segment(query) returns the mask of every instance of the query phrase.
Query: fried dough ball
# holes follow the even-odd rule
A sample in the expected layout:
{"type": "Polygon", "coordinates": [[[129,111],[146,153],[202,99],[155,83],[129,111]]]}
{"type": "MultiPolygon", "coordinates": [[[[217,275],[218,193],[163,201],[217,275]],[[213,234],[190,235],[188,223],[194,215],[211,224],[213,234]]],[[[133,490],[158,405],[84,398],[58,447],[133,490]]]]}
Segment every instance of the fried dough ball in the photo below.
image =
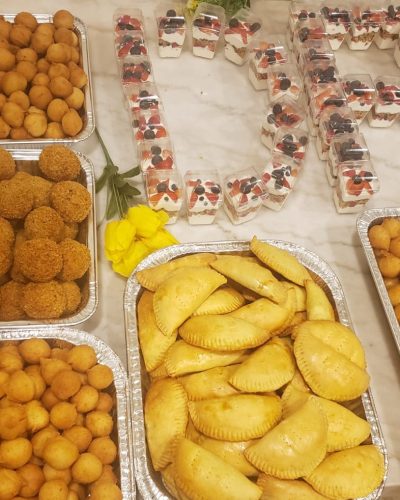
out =
{"type": "Polygon", "coordinates": [[[41,85],[33,85],[29,92],[29,98],[32,105],[42,110],[46,110],[49,104],[53,100],[53,96],[51,92],[47,86],[41,85]]]}
{"type": "Polygon", "coordinates": [[[12,469],[16,469],[23,466],[30,460],[32,453],[32,444],[28,439],[24,438],[15,438],[17,439],[1,441],[0,446],[0,453],[2,465],[8,468],[12,469]]]}
{"type": "Polygon", "coordinates": [[[0,321],[12,321],[19,320],[24,318],[24,312],[21,306],[22,295],[23,289],[23,284],[11,280],[6,283],[0,287],[0,321]]]}
{"type": "Polygon", "coordinates": [[[8,96],[14,92],[18,90],[24,91],[26,88],[28,83],[26,78],[21,74],[15,71],[8,71],[3,77],[1,83],[3,92],[8,96]]]}
{"type": "Polygon", "coordinates": [[[10,440],[15,439],[25,433],[27,429],[27,422],[25,408],[18,405],[0,409],[0,438],[6,440],[10,440]]]}
{"type": "Polygon", "coordinates": [[[44,135],[47,129],[47,119],[45,115],[35,113],[31,113],[26,116],[24,122],[24,126],[28,132],[30,134],[34,137],[40,137],[44,135]]]}
{"type": "Polygon", "coordinates": [[[0,180],[8,180],[12,178],[15,174],[16,170],[16,165],[14,160],[11,154],[6,150],[0,147],[0,180]]]}
{"type": "Polygon", "coordinates": [[[63,130],[67,136],[73,137],[77,135],[81,131],[83,127],[83,122],[80,116],[75,109],[70,109],[63,117],[61,122],[63,130]]]}
{"type": "MultiPolygon", "coordinates": [[[[0,93],[0,112],[2,108],[7,101],[7,97],[4,94],[0,93]]],[[[6,74],[4,72],[0,72],[0,85],[1,88],[1,81],[2,77],[1,75],[2,75],[6,74]]]]}
{"type": "Polygon", "coordinates": [[[73,222],[68,222],[64,221],[65,226],[64,233],[64,239],[70,238],[71,239],[76,239],[78,235],[79,231],[79,226],[77,223],[73,222]]]}
{"type": "Polygon", "coordinates": [[[65,294],[61,285],[55,281],[51,281],[46,283],[29,283],[24,287],[23,295],[22,306],[28,317],[35,319],[50,319],[59,318],[64,313],[66,302],[65,294]]]}
{"type": "Polygon", "coordinates": [[[37,28],[38,24],[38,23],[36,19],[31,13],[27,12],[21,12],[16,15],[14,19],[14,23],[19,25],[23,25],[33,32],[37,28]]]}
{"type": "Polygon", "coordinates": [[[57,76],[50,79],[49,88],[50,90],[55,97],[60,97],[65,98],[72,94],[73,87],[69,80],[62,76],[57,76]]]}
{"type": "Polygon", "coordinates": [[[77,417],[77,411],[74,405],[68,402],[62,401],[62,402],[55,404],[50,411],[50,421],[57,429],[61,429],[63,430],[71,428],[75,424],[77,417]]]}
{"type": "Polygon", "coordinates": [[[32,463],[28,463],[18,469],[17,473],[21,479],[22,483],[20,494],[23,497],[32,497],[37,495],[42,485],[45,481],[45,477],[41,467],[32,463]]]}
{"type": "Polygon", "coordinates": [[[115,484],[111,482],[105,481],[99,481],[91,488],[91,492],[90,499],[93,500],[122,500],[122,493],[119,487],[115,484]]]}
{"type": "Polygon", "coordinates": [[[23,274],[32,281],[37,282],[46,282],[51,280],[62,270],[62,255],[59,246],[52,240],[48,238],[38,238],[26,241],[15,251],[15,259],[23,274]]]}
{"type": "Polygon", "coordinates": [[[54,480],[47,481],[43,484],[39,492],[39,500],[67,500],[68,494],[68,486],[63,480],[59,479],[52,479],[54,480]]]}
{"type": "Polygon", "coordinates": [[[77,35],[70,29],[63,27],[57,28],[54,34],[54,38],[55,42],[65,43],[65,44],[76,47],[79,43],[77,35]]]}
{"type": "Polygon", "coordinates": [[[11,128],[10,127],[3,119],[3,118],[0,117],[0,139],[4,139],[8,137],[10,133],[11,128]]]}
{"type": "Polygon", "coordinates": [[[12,266],[13,262],[13,256],[11,247],[2,243],[0,243],[0,277],[1,277],[5,276],[12,266]]]}
{"type": "Polygon", "coordinates": [[[388,289],[388,293],[390,301],[393,306],[398,306],[396,305],[400,304],[400,285],[398,284],[395,285],[388,289]]]}
{"type": "Polygon", "coordinates": [[[68,67],[65,64],[61,63],[52,63],[48,71],[48,75],[50,79],[52,79],[58,76],[61,76],[67,79],[69,79],[70,75],[70,71],[68,67]]]}
{"type": "Polygon", "coordinates": [[[44,339],[36,338],[33,338],[24,340],[19,344],[18,349],[21,355],[26,362],[30,364],[35,364],[40,363],[41,358],[50,358],[51,350],[50,346],[44,339]]]}
{"type": "Polygon", "coordinates": [[[48,71],[50,67],[50,63],[44,58],[40,58],[37,63],[37,67],[39,72],[47,74],[48,71]]]}
{"type": "Polygon", "coordinates": [[[0,349],[0,369],[1,369],[10,374],[18,370],[22,370],[23,366],[23,360],[17,349],[16,351],[10,349],[6,349],[4,345],[4,347],[0,349]]]}
{"type": "Polygon", "coordinates": [[[62,28],[73,29],[74,25],[74,16],[67,10],[61,9],[56,12],[53,17],[53,23],[56,28],[62,28]]]}
{"type": "Polygon", "coordinates": [[[0,217],[0,244],[3,244],[10,247],[14,245],[15,241],[15,236],[13,228],[9,221],[5,219],[0,217]]]}
{"type": "Polygon", "coordinates": [[[74,180],[79,176],[81,169],[79,158],[75,153],[66,147],[61,145],[52,145],[54,146],[49,146],[43,149],[40,155],[38,163],[39,169],[47,178],[59,182],[59,181],[74,180]]]}
{"type": "Polygon", "coordinates": [[[94,350],[91,346],[83,344],[83,345],[74,346],[68,353],[67,361],[71,365],[73,369],[79,372],[85,372],[94,366],[97,362],[97,358],[96,354],[94,350]]]}
{"type": "Polygon", "coordinates": [[[34,456],[38,458],[42,458],[43,450],[49,439],[59,436],[59,432],[51,425],[48,426],[35,433],[32,437],[31,440],[33,451],[34,456]]]}
{"type": "Polygon", "coordinates": [[[38,400],[40,399],[46,389],[46,384],[41,374],[41,369],[39,363],[34,365],[30,365],[25,368],[25,372],[29,375],[32,380],[34,384],[35,390],[35,394],[34,398],[38,400]]]}
{"type": "Polygon", "coordinates": [[[33,79],[31,83],[34,86],[38,85],[44,86],[48,86],[50,81],[50,78],[46,73],[42,72],[38,72],[33,79]]]}
{"type": "Polygon", "coordinates": [[[34,77],[38,71],[36,66],[34,63],[27,61],[21,61],[17,63],[16,70],[26,78],[28,82],[32,81],[34,77]]]}
{"type": "Polygon", "coordinates": [[[6,123],[12,127],[21,127],[24,121],[24,111],[19,105],[14,102],[8,102],[4,104],[1,113],[2,117],[6,123]]]}
{"type": "Polygon", "coordinates": [[[94,387],[98,390],[102,390],[108,387],[112,384],[113,380],[113,374],[112,370],[108,366],[101,364],[97,364],[91,368],[88,372],[88,383],[94,387]]]}
{"type": "Polygon", "coordinates": [[[65,361],[61,359],[53,358],[48,359],[40,359],[41,368],[41,372],[44,379],[47,384],[50,385],[56,375],[60,372],[67,370],[72,370],[71,366],[65,361]]]}
{"type": "Polygon", "coordinates": [[[20,90],[13,92],[9,97],[9,101],[18,105],[24,110],[22,111],[26,111],[30,108],[30,103],[29,98],[26,93],[20,90]]]}
{"type": "Polygon", "coordinates": [[[104,482],[115,484],[119,481],[118,480],[111,465],[104,465],[103,467],[102,474],[98,480],[96,482],[89,486],[90,492],[91,492],[93,488],[97,483],[104,482]]]}
{"type": "Polygon", "coordinates": [[[47,22],[49,23],[40,23],[35,31],[41,33],[45,33],[52,36],[54,35],[56,29],[53,23],[51,22],[47,22]]]}
{"type": "Polygon", "coordinates": [[[56,122],[52,122],[48,123],[46,131],[44,136],[45,138],[60,139],[65,138],[65,135],[60,123],[56,122]]]}
{"type": "Polygon", "coordinates": [[[0,371],[0,396],[2,399],[4,395],[5,397],[6,383],[7,383],[9,378],[9,374],[8,373],[4,371],[0,371]]]}
{"type": "Polygon", "coordinates": [[[21,479],[15,471],[4,468],[0,468],[0,500],[10,500],[16,497],[21,489],[22,483],[21,479]]]}
{"type": "Polygon", "coordinates": [[[99,399],[95,409],[99,411],[110,412],[112,409],[114,403],[111,395],[107,393],[103,392],[99,392],[99,399]]]}
{"type": "Polygon", "coordinates": [[[54,42],[53,35],[49,33],[36,31],[32,36],[31,41],[31,45],[32,49],[36,51],[40,55],[45,55],[48,49],[54,42]]]}
{"type": "Polygon", "coordinates": [[[395,278],[399,275],[400,271],[400,258],[390,254],[386,255],[388,256],[383,256],[378,259],[378,266],[384,278],[395,278]]]}
{"type": "Polygon", "coordinates": [[[12,69],[15,65],[16,59],[15,55],[6,48],[1,47],[3,48],[0,48],[0,70],[3,71],[8,71],[12,69]]]}
{"type": "Polygon", "coordinates": [[[32,400],[25,405],[26,414],[27,418],[27,426],[29,431],[33,432],[37,432],[44,428],[48,426],[50,419],[49,412],[44,408],[40,402],[36,400],[32,400]]]}
{"type": "Polygon", "coordinates": [[[68,439],[72,442],[76,444],[78,448],[80,453],[85,452],[89,446],[92,440],[92,436],[90,432],[86,427],[79,425],[75,425],[68,429],[63,432],[63,436],[68,439]]]}
{"type": "Polygon", "coordinates": [[[54,122],[61,122],[62,118],[66,112],[68,112],[69,109],[67,104],[64,100],[57,98],[51,101],[48,106],[47,110],[47,114],[49,118],[50,119],[54,122]]]}
{"type": "Polygon", "coordinates": [[[81,109],[84,103],[84,94],[81,89],[77,88],[78,87],[73,87],[73,90],[71,95],[65,98],[65,103],[71,108],[77,110],[81,109]]]}
{"type": "Polygon", "coordinates": [[[33,194],[28,183],[15,180],[16,176],[9,180],[0,181],[0,216],[9,219],[22,219],[30,212],[33,206],[33,194]]]}
{"type": "Polygon", "coordinates": [[[46,54],[46,59],[51,63],[69,63],[71,55],[70,48],[67,44],[61,43],[52,43],[48,48],[46,54]]]}
{"type": "Polygon", "coordinates": [[[53,183],[39,176],[33,176],[31,180],[31,186],[33,193],[34,200],[33,207],[34,208],[45,206],[50,206],[50,193],[53,183]]]}
{"type": "Polygon", "coordinates": [[[30,29],[25,26],[21,24],[14,24],[10,32],[9,38],[11,43],[16,46],[21,48],[22,47],[28,47],[31,39],[32,33],[30,29]]]}
{"type": "Polygon", "coordinates": [[[78,47],[71,46],[71,62],[76,63],[74,64],[79,64],[81,57],[80,58],[80,53],[78,47]]]}
{"type": "Polygon", "coordinates": [[[87,84],[88,80],[86,73],[80,68],[79,68],[72,70],[70,73],[70,81],[73,86],[81,89],[82,88],[87,84]]]}
{"type": "Polygon", "coordinates": [[[112,464],[117,456],[117,446],[109,436],[105,436],[96,438],[91,442],[89,448],[89,452],[97,456],[103,465],[112,464]]]}
{"type": "Polygon", "coordinates": [[[389,233],[391,238],[396,238],[394,237],[400,236],[400,219],[393,217],[388,217],[383,220],[382,225],[389,233]]]}
{"type": "Polygon", "coordinates": [[[77,372],[70,370],[65,370],[57,373],[51,383],[51,389],[56,396],[57,397],[62,400],[66,400],[75,395],[79,390],[81,386],[81,380],[79,375],[77,372]]]}
{"type": "Polygon", "coordinates": [[[389,248],[390,252],[397,257],[400,257],[400,236],[396,236],[391,240],[389,248]]]}
{"type": "MultiPolygon", "coordinates": [[[[91,196],[87,189],[77,182],[71,181],[62,181],[54,185],[50,193],[50,199],[52,207],[61,215],[65,222],[82,222],[87,216],[91,207],[91,196]]],[[[0,216],[2,215],[0,208],[0,216]]]]}
{"type": "Polygon", "coordinates": [[[60,479],[64,481],[67,485],[71,482],[72,478],[71,472],[70,468],[69,468],[62,470],[58,470],[52,467],[48,464],[43,465],[43,473],[46,480],[47,481],[49,481],[55,479],[60,479]]]}
{"type": "Polygon", "coordinates": [[[25,234],[28,239],[32,239],[45,238],[50,239],[56,242],[60,242],[62,240],[64,233],[64,223],[60,215],[53,209],[49,207],[44,206],[35,209],[30,212],[25,219],[24,224],[25,234]]]}
{"type": "Polygon", "coordinates": [[[63,260],[63,265],[59,277],[62,281],[72,281],[81,278],[89,268],[90,264],[90,253],[87,246],[75,240],[65,239],[60,243],[59,247],[61,251],[63,260]]]}
{"type": "Polygon", "coordinates": [[[77,496],[69,498],[68,500],[85,500],[86,498],[86,490],[84,486],[79,484],[80,483],[72,482],[69,485],[69,494],[73,493],[77,496]]]}
{"type": "Polygon", "coordinates": [[[35,394],[35,387],[32,379],[23,370],[19,370],[12,373],[7,383],[6,390],[6,394],[9,399],[16,402],[21,403],[26,403],[32,400],[35,394]]]}
{"type": "Polygon", "coordinates": [[[72,476],[73,480],[82,484],[89,484],[97,480],[101,476],[102,470],[102,464],[98,457],[91,453],[82,453],[72,467],[72,476]]]}
{"type": "Polygon", "coordinates": [[[71,402],[76,406],[78,412],[83,413],[87,413],[96,409],[97,404],[99,400],[99,394],[96,389],[89,385],[83,385],[77,393],[71,398],[71,402]]]}
{"type": "Polygon", "coordinates": [[[65,314],[67,315],[72,314],[77,311],[81,303],[82,298],[80,289],[78,285],[73,281],[69,281],[67,282],[63,282],[62,284],[66,298],[66,305],[65,314]]]}
{"type": "Polygon", "coordinates": [[[50,411],[53,406],[58,403],[62,401],[54,395],[54,394],[49,387],[43,394],[41,399],[42,403],[46,410],[50,411]]]}
{"type": "Polygon", "coordinates": [[[23,61],[28,61],[36,64],[36,63],[38,59],[37,53],[31,48],[26,47],[28,48],[22,48],[17,51],[15,57],[18,62],[23,61]]]}
{"type": "Polygon", "coordinates": [[[80,454],[76,445],[67,439],[61,436],[56,436],[48,440],[43,450],[43,458],[49,465],[58,470],[68,469],[77,459],[80,454]]]}
{"type": "Polygon", "coordinates": [[[100,411],[95,410],[87,414],[85,422],[86,426],[94,437],[102,437],[107,436],[112,433],[113,425],[113,421],[112,417],[108,413],[100,411]]]}
{"type": "Polygon", "coordinates": [[[32,137],[23,126],[21,127],[19,127],[11,129],[10,134],[10,138],[14,140],[20,140],[31,139],[32,137]]]}
{"type": "Polygon", "coordinates": [[[3,19],[1,20],[0,21],[0,35],[8,40],[12,28],[12,24],[9,22],[3,19]]]}
{"type": "Polygon", "coordinates": [[[66,363],[66,366],[69,366],[70,369],[72,369],[70,365],[67,364],[68,349],[67,348],[54,347],[51,351],[51,358],[61,360],[66,363]]]}

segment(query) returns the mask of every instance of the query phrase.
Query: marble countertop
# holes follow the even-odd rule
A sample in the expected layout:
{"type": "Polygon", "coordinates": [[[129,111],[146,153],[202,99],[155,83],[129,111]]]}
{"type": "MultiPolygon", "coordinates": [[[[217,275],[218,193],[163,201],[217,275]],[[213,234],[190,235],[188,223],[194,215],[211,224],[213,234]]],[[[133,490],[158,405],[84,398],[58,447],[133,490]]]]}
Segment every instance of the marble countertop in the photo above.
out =
{"type": "MultiPolygon", "coordinates": [[[[64,0],[62,6],[84,21],[88,27],[96,122],[113,160],[124,171],[136,165],[136,147],[131,138],[131,131],[120,85],[113,47],[112,14],[117,7],[141,7],[145,15],[146,33],[157,86],[160,90],[173,143],[176,151],[177,163],[182,173],[187,170],[214,166],[227,173],[248,166],[262,167],[271,155],[260,143],[260,129],[265,93],[254,91],[247,77],[247,67],[240,68],[226,61],[221,50],[213,61],[192,57],[188,42],[180,59],[160,59],[157,54],[155,23],[151,17],[156,2],[152,0],[133,1],[129,0],[64,0]]],[[[329,263],[341,281],[355,329],[366,350],[372,390],[389,454],[389,473],[383,498],[394,500],[400,497],[400,357],[395,345],[356,232],[356,214],[337,215],[323,166],[312,143],[309,148],[303,172],[292,194],[281,212],[274,212],[263,208],[253,221],[237,226],[232,225],[222,211],[213,226],[190,226],[184,218],[169,228],[180,242],[249,239],[255,234],[261,238],[272,238],[290,241],[304,246],[318,254],[329,263]]],[[[102,338],[124,359],[125,345],[122,302],[125,280],[115,275],[103,254],[104,212],[104,195],[97,198],[99,259],[99,307],[94,316],[79,327],[102,338]]],[[[381,191],[368,203],[368,207],[398,207],[400,174],[396,145],[400,130],[399,122],[389,129],[372,129],[365,123],[361,127],[371,151],[373,163],[381,180],[381,191]]],[[[336,54],[340,73],[370,73],[373,78],[379,75],[399,75],[400,70],[394,63],[393,50],[381,51],[374,46],[363,52],[352,52],[343,46],[336,54]]],[[[262,16],[264,24],[270,33],[286,32],[288,1],[254,0],[254,10],[262,16]]],[[[38,13],[52,13],[62,5],[49,0],[0,0],[0,12],[15,13],[23,10],[38,13]]],[[[94,136],[75,148],[88,155],[94,163],[96,174],[100,174],[104,161],[99,144],[94,136]]],[[[139,179],[136,185],[144,191],[139,179]]]]}

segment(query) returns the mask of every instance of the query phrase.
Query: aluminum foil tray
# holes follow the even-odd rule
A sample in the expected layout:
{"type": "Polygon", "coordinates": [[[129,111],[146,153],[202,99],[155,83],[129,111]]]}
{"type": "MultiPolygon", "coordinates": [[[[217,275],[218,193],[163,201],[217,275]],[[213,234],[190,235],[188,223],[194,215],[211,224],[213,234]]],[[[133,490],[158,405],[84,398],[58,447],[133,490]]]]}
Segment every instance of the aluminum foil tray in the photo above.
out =
{"type": "MultiPolygon", "coordinates": [[[[136,306],[143,290],[136,278],[136,272],[168,261],[186,254],[205,252],[237,254],[249,254],[249,242],[239,241],[220,242],[184,244],[172,246],[155,252],[142,261],[128,280],[124,295],[125,328],[128,356],[128,372],[131,390],[131,399],[130,397],[133,430],[135,474],[138,488],[144,500],[151,499],[158,499],[167,500],[171,499],[162,483],[160,474],[153,470],[147,448],[144,424],[143,405],[143,398],[149,383],[140,352],[137,330],[136,306]]],[[[342,287],[337,277],[327,263],[314,253],[302,247],[292,243],[275,240],[264,240],[269,243],[288,251],[297,257],[299,261],[311,271],[314,278],[324,289],[335,307],[338,320],[346,326],[352,327],[350,316],[347,306],[342,287]]],[[[349,403],[347,407],[360,416],[367,419],[371,426],[371,436],[369,442],[377,445],[385,457],[385,475],[381,485],[367,497],[358,500],[375,500],[381,497],[383,489],[387,476],[388,458],[387,451],[371,391],[367,390],[361,397],[349,403]]]]}
{"type": "Polygon", "coordinates": [[[130,424],[129,386],[126,371],[121,361],[114,351],[100,339],[84,331],[63,327],[44,327],[19,330],[0,330],[0,347],[2,341],[20,341],[31,338],[39,338],[46,339],[52,347],[63,347],[84,344],[91,346],[95,351],[99,362],[111,367],[114,377],[114,382],[108,391],[115,399],[115,405],[113,417],[114,421],[113,439],[118,445],[120,486],[124,500],[132,500],[136,498],[136,489],[134,477],[132,450],[132,430],[130,424]]]}
{"type": "Polygon", "coordinates": [[[400,354],[400,326],[395,314],[384,283],[382,275],[379,269],[378,264],[368,237],[368,232],[369,228],[382,222],[386,218],[393,217],[400,218],[400,208],[386,208],[378,209],[365,210],[357,219],[357,229],[370,269],[373,278],[385,312],[397,347],[400,354]]]}
{"type": "MultiPolygon", "coordinates": [[[[87,157],[79,152],[75,152],[79,159],[81,164],[81,173],[77,181],[87,188],[92,198],[92,207],[88,216],[79,226],[78,241],[85,244],[89,248],[91,259],[89,270],[85,274],[79,281],[82,295],[82,302],[78,310],[70,316],[49,320],[37,320],[31,319],[8,322],[4,322],[0,321],[0,332],[2,328],[30,328],[35,325],[57,325],[72,326],[83,322],[89,319],[96,310],[98,301],[97,262],[96,224],[95,209],[95,183],[93,165],[87,157]]],[[[37,162],[42,149],[13,149],[5,148],[12,154],[17,166],[17,171],[24,171],[33,174],[38,174],[37,162]]]]}
{"type": "MultiPolygon", "coordinates": [[[[46,138],[35,138],[31,139],[15,140],[8,138],[0,140],[0,146],[8,145],[11,147],[43,147],[50,144],[74,144],[87,139],[93,132],[95,127],[95,123],[93,99],[91,75],[89,52],[88,35],[86,26],[79,18],[75,17],[73,30],[78,37],[81,57],[81,66],[88,78],[88,82],[83,90],[85,97],[83,108],[83,113],[81,117],[83,121],[83,127],[80,133],[74,137],[67,137],[62,139],[46,138]]],[[[33,14],[39,24],[44,23],[48,23],[53,21],[53,16],[49,14],[33,14]]],[[[9,22],[13,22],[16,14],[7,14],[3,13],[4,19],[9,22]]]]}

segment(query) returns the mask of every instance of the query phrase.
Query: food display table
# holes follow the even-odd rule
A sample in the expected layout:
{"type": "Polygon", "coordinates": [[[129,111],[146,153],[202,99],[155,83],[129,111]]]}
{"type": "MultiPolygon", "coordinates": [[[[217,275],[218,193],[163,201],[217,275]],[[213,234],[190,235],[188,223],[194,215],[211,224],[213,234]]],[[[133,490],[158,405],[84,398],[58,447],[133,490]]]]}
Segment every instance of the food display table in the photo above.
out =
{"type": "MultiPolygon", "coordinates": [[[[248,167],[262,168],[270,158],[270,152],[260,142],[260,130],[266,93],[255,91],[249,81],[246,68],[233,65],[225,59],[221,46],[214,61],[192,56],[190,40],[186,40],[183,53],[179,59],[160,59],[157,53],[156,30],[153,14],[156,2],[152,0],[114,2],[65,0],[59,7],[67,9],[83,20],[88,28],[96,123],[115,163],[124,171],[136,165],[136,150],[121,88],[113,47],[112,16],[117,7],[140,7],[144,13],[146,34],[156,82],[161,94],[179,169],[183,175],[188,169],[217,168],[223,174],[248,167]]],[[[372,391],[388,449],[389,471],[383,498],[394,500],[400,497],[400,356],[395,345],[356,232],[357,214],[338,214],[333,203],[332,190],[327,181],[323,164],[318,158],[313,139],[309,147],[303,171],[293,192],[282,211],[276,212],[263,208],[252,221],[234,227],[222,210],[218,215],[215,224],[207,226],[190,226],[184,213],[176,224],[168,227],[180,242],[200,242],[222,240],[249,240],[255,234],[260,238],[271,238],[289,241],[307,247],[329,263],[342,283],[355,329],[366,351],[372,391]]],[[[105,340],[122,358],[126,359],[123,313],[123,296],[125,280],[114,275],[103,251],[105,195],[97,196],[99,306],[93,317],[79,327],[105,340]]],[[[400,126],[398,122],[388,129],[370,128],[366,122],[360,126],[370,149],[373,163],[381,182],[381,189],[368,204],[368,208],[399,206],[399,173],[397,148],[400,126]]],[[[394,62],[393,49],[379,50],[374,44],[366,51],[351,51],[344,45],[335,53],[340,73],[369,73],[373,79],[380,75],[398,75],[400,70],[394,62]]],[[[280,1],[252,0],[252,8],[262,19],[266,30],[272,33],[286,33],[289,2],[280,1]]],[[[15,0],[11,3],[0,0],[1,13],[25,11],[44,13],[54,11],[54,2],[43,0],[39,4],[31,0],[15,0]]],[[[96,175],[100,174],[105,161],[96,138],[94,134],[75,148],[90,157],[94,164],[96,175]]],[[[144,192],[139,176],[134,184],[144,192]]],[[[144,194],[138,201],[145,202],[144,194]]]]}

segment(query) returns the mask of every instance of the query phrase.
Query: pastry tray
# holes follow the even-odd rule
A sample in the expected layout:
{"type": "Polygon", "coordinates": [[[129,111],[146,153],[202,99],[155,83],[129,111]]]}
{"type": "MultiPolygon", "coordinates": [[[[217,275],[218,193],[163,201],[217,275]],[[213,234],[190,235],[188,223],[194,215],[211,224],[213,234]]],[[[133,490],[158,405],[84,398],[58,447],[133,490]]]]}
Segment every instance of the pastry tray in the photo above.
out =
{"type": "Polygon", "coordinates": [[[395,217],[400,219],[400,208],[377,208],[364,211],[357,219],[357,229],[370,269],[373,278],[392,332],[397,348],[400,354],[400,326],[395,314],[394,309],[389,298],[377,261],[368,237],[368,232],[369,228],[382,222],[384,218],[395,217]]]}
{"type": "MultiPolygon", "coordinates": [[[[80,286],[82,295],[82,301],[78,310],[70,316],[49,320],[38,320],[30,319],[6,322],[0,321],[0,330],[3,328],[29,328],[36,325],[55,325],[72,326],[83,322],[89,319],[96,310],[98,301],[97,262],[96,226],[95,207],[95,183],[93,165],[89,159],[84,155],[75,151],[75,153],[79,159],[81,164],[81,173],[77,181],[87,188],[92,198],[92,206],[88,216],[79,226],[78,241],[87,245],[91,257],[89,270],[85,274],[78,282],[80,286]]],[[[17,171],[24,171],[33,174],[38,174],[37,162],[42,149],[7,149],[16,161],[17,171]]]]}
{"type": "MultiPolygon", "coordinates": [[[[241,241],[224,241],[226,242],[193,243],[177,245],[162,249],[152,254],[140,263],[128,280],[125,290],[124,300],[125,322],[128,362],[128,373],[131,390],[131,407],[133,431],[135,473],[138,488],[144,500],[151,499],[158,499],[167,500],[171,498],[162,483],[160,474],[153,470],[147,449],[144,425],[143,402],[143,397],[149,382],[141,357],[137,332],[137,323],[136,308],[143,289],[136,279],[136,272],[168,261],[187,254],[203,252],[239,254],[249,254],[249,242],[241,241]]],[[[337,277],[327,263],[314,253],[302,247],[292,243],[275,240],[264,240],[269,243],[288,251],[297,257],[300,262],[310,270],[314,278],[325,290],[335,306],[338,320],[346,326],[352,327],[352,325],[343,290],[337,277]]],[[[371,391],[368,389],[362,396],[353,401],[349,402],[346,406],[358,415],[367,419],[371,426],[371,436],[368,442],[376,445],[384,455],[385,471],[384,478],[380,486],[368,496],[358,500],[374,500],[380,498],[387,476],[388,458],[387,451],[371,391]]]]}
{"type": "MultiPolygon", "coordinates": [[[[66,137],[61,139],[49,138],[38,138],[15,140],[8,138],[0,140],[0,146],[19,147],[43,147],[50,144],[73,144],[87,139],[93,132],[95,127],[95,123],[93,99],[91,75],[89,52],[88,35],[86,26],[79,18],[75,17],[73,29],[78,38],[81,58],[80,64],[87,76],[88,81],[84,88],[84,98],[83,113],[81,117],[83,121],[83,128],[75,137],[66,137]]],[[[53,16],[49,14],[33,14],[39,24],[44,23],[51,23],[53,20],[53,16]]],[[[16,14],[1,14],[6,21],[13,23],[16,14]]]]}
{"type": "Polygon", "coordinates": [[[64,327],[45,327],[19,330],[0,330],[0,347],[2,342],[22,341],[31,338],[39,338],[46,339],[52,347],[63,347],[84,344],[91,346],[96,352],[98,362],[106,365],[111,368],[114,378],[113,384],[106,390],[116,400],[113,413],[114,429],[111,436],[118,445],[118,452],[119,462],[115,468],[124,500],[132,500],[136,498],[136,489],[134,477],[132,450],[132,431],[130,423],[129,387],[125,368],[116,353],[104,342],[95,336],[83,331],[64,327]]]}

